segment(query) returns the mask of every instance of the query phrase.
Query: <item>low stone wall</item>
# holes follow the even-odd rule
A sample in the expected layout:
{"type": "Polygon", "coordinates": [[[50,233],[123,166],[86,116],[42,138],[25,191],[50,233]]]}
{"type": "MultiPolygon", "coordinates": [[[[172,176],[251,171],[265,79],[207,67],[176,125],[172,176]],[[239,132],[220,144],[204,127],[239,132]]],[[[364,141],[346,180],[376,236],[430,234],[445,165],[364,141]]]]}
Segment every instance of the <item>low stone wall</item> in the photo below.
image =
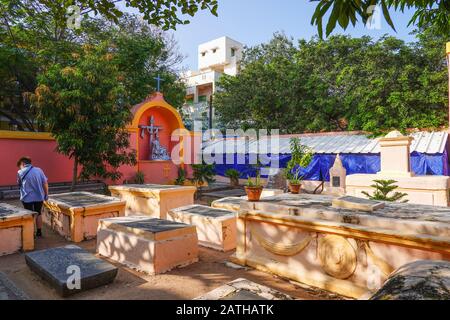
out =
{"type": "Polygon", "coordinates": [[[259,202],[243,202],[238,216],[238,238],[235,262],[273,273],[277,275],[353,298],[358,298],[377,291],[393,271],[408,263],[419,260],[450,260],[450,209],[404,204],[386,204],[384,208],[370,213],[332,207],[333,196],[293,195],[288,194],[265,199],[259,202]]]}

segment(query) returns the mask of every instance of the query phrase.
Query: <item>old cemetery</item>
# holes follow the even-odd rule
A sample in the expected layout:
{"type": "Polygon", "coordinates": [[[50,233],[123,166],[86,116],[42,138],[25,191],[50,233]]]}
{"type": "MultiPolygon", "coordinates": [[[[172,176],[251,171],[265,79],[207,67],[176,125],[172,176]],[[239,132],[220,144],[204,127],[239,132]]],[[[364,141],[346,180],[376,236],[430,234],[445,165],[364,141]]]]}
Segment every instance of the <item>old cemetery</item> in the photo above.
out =
{"type": "MultiPolygon", "coordinates": [[[[237,171],[230,183],[217,172],[214,180],[205,173],[202,180],[198,171],[206,167],[185,165],[192,142],[177,113],[158,92],[133,109],[134,118],[129,128],[131,143],[137,150],[137,164],[120,168],[125,179],[122,184],[110,183],[98,192],[78,191],[59,193],[51,192],[42,209],[43,237],[35,237],[35,211],[25,209],[12,197],[0,203],[0,299],[46,299],[50,298],[111,299],[285,300],[310,299],[448,299],[450,294],[450,179],[444,175],[416,175],[411,166],[411,149],[433,148],[441,152],[447,147],[447,133],[405,136],[395,131],[379,139],[354,138],[355,146],[350,145],[346,136],[328,136],[308,137],[290,138],[279,137],[279,148],[288,147],[293,153],[285,169],[263,172],[264,168],[251,166],[242,170],[254,170],[244,187],[243,175],[231,165],[227,170],[237,171]],[[349,162],[354,161],[346,149],[377,150],[380,155],[378,172],[349,174],[354,168],[349,162]],[[326,169],[327,180],[299,179],[298,163],[308,167],[325,153],[331,161],[326,169]],[[175,153],[177,146],[170,142],[168,133],[179,129],[181,146],[175,153]],[[181,155],[184,160],[176,166],[169,154],[181,155]],[[147,173],[140,181],[131,181],[131,177],[140,172],[147,173]],[[182,171],[198,179],[180,179],[182,171]],[[301,162],[303,157],[309,158],[306,164],[301,162]],[[346,142],[339,145],[336,139],[346,142]]],[[[205,143],[204,152],[216,143],[205,143]]],[[[250,141],[247,150],[251,150],[254,142],[250,141]]],[[[316,164],[316,170],[324,170],[316,164]]]]}

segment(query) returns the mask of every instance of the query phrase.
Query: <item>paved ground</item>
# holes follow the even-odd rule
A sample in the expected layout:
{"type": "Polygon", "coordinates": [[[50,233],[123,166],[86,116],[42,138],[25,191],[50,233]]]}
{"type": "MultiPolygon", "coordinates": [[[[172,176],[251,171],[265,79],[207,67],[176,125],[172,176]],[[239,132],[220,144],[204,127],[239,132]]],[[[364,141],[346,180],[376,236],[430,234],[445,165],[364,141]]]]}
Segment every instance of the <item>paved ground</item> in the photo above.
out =
{"type": "MultiPolygon", "coordinates": [[[[193,299],[238,278],[244,278],[280,291],[299,299],[336,299],[340,298],[322,291],[306,288],[302,288],[278,277],[251,269],[235,269],[224,264],[232,253],[222,253],[200,247],[200,261],[187,267],[173,270],[163,275],[151,276],[141,273],[114,263],[119,269],[118,276],[112,284],[70,297],[70,299],[122,299],[126,300],[147,299],[193,299]]],[[[32,299],[62,299],[26,266],[23,254],[19,253],[11,255],[0,257],[0,270],[21,290],[32,299]]],[[[36,250],[70,244],[66,240],[44,227],[44,237],[36,240],[36,250]]],[[[95,254],[95,240],[82,242],[80,246],[95,254]]]]}

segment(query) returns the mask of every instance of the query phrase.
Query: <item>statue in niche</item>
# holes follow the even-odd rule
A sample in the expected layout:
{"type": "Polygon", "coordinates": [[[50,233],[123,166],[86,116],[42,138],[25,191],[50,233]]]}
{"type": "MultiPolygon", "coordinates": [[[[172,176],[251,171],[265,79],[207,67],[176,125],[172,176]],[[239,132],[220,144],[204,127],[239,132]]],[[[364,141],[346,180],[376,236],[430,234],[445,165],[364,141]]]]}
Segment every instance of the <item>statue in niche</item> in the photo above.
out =
{"type": "Polygon", "coordinates": [[[152,153],[151,154],[151,160],[169,160],[171,159],[166,148],[160,145],[159,139],[158,128],[156,131],[155,139],[151,148],[152,153]]]}
{"type": "Polygon", "coordinates": [[[150,125],[146,126],[138,126],[141,130],[141,137],[144,138],[146,130],[149,134],[149,143],[150,149],[149,160],[158,161],[165,161],[170,160],[167,149],[160,144],[159,137],[159,131],[162,130],[162,127],[154,125],[154,116],[151,116],[150,121],[150,125]]]}

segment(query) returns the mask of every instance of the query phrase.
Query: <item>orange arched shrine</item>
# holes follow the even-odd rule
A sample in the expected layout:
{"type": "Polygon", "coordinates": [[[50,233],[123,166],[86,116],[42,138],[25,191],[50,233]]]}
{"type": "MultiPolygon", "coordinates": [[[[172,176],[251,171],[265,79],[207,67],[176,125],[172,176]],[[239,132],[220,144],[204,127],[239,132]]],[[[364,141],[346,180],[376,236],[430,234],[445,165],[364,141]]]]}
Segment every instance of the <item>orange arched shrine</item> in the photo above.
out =
{"type": "MultiPolygon", "coordinates": [[[[133,116],[132,122],[127,128],[130,134],[130,147],[136,150],[137,164],[132,172],[122,173],[130,180],[132,179],[131,174],[135,175],[138,172],[142,172],[145,176],[145,183],[151,183],[166,184],[171,183],[178,177],[178,166],[184,166],[183,155],[183,140],[186,135],[190,136],[190,132],[185,128],[180,113],[172,106],[166,102],[162,93],[156,92],[141,103],[133,107],[131,111],[133,116]],[[166,160],[155,160],[151,159],[150,131],[144,128],[150,125],[152,120],[154,126],[157,130],[161,147],[165,148],[170,157],[174,148],[178,146],[176,155],[180,164],[175,164],[174,159],[166,160]],[[175,134],[179,136],[179,141],[172,141],[171,136],[175,134]]],[[[157,137],[154,134],[153,140],[157,137]]]]}

